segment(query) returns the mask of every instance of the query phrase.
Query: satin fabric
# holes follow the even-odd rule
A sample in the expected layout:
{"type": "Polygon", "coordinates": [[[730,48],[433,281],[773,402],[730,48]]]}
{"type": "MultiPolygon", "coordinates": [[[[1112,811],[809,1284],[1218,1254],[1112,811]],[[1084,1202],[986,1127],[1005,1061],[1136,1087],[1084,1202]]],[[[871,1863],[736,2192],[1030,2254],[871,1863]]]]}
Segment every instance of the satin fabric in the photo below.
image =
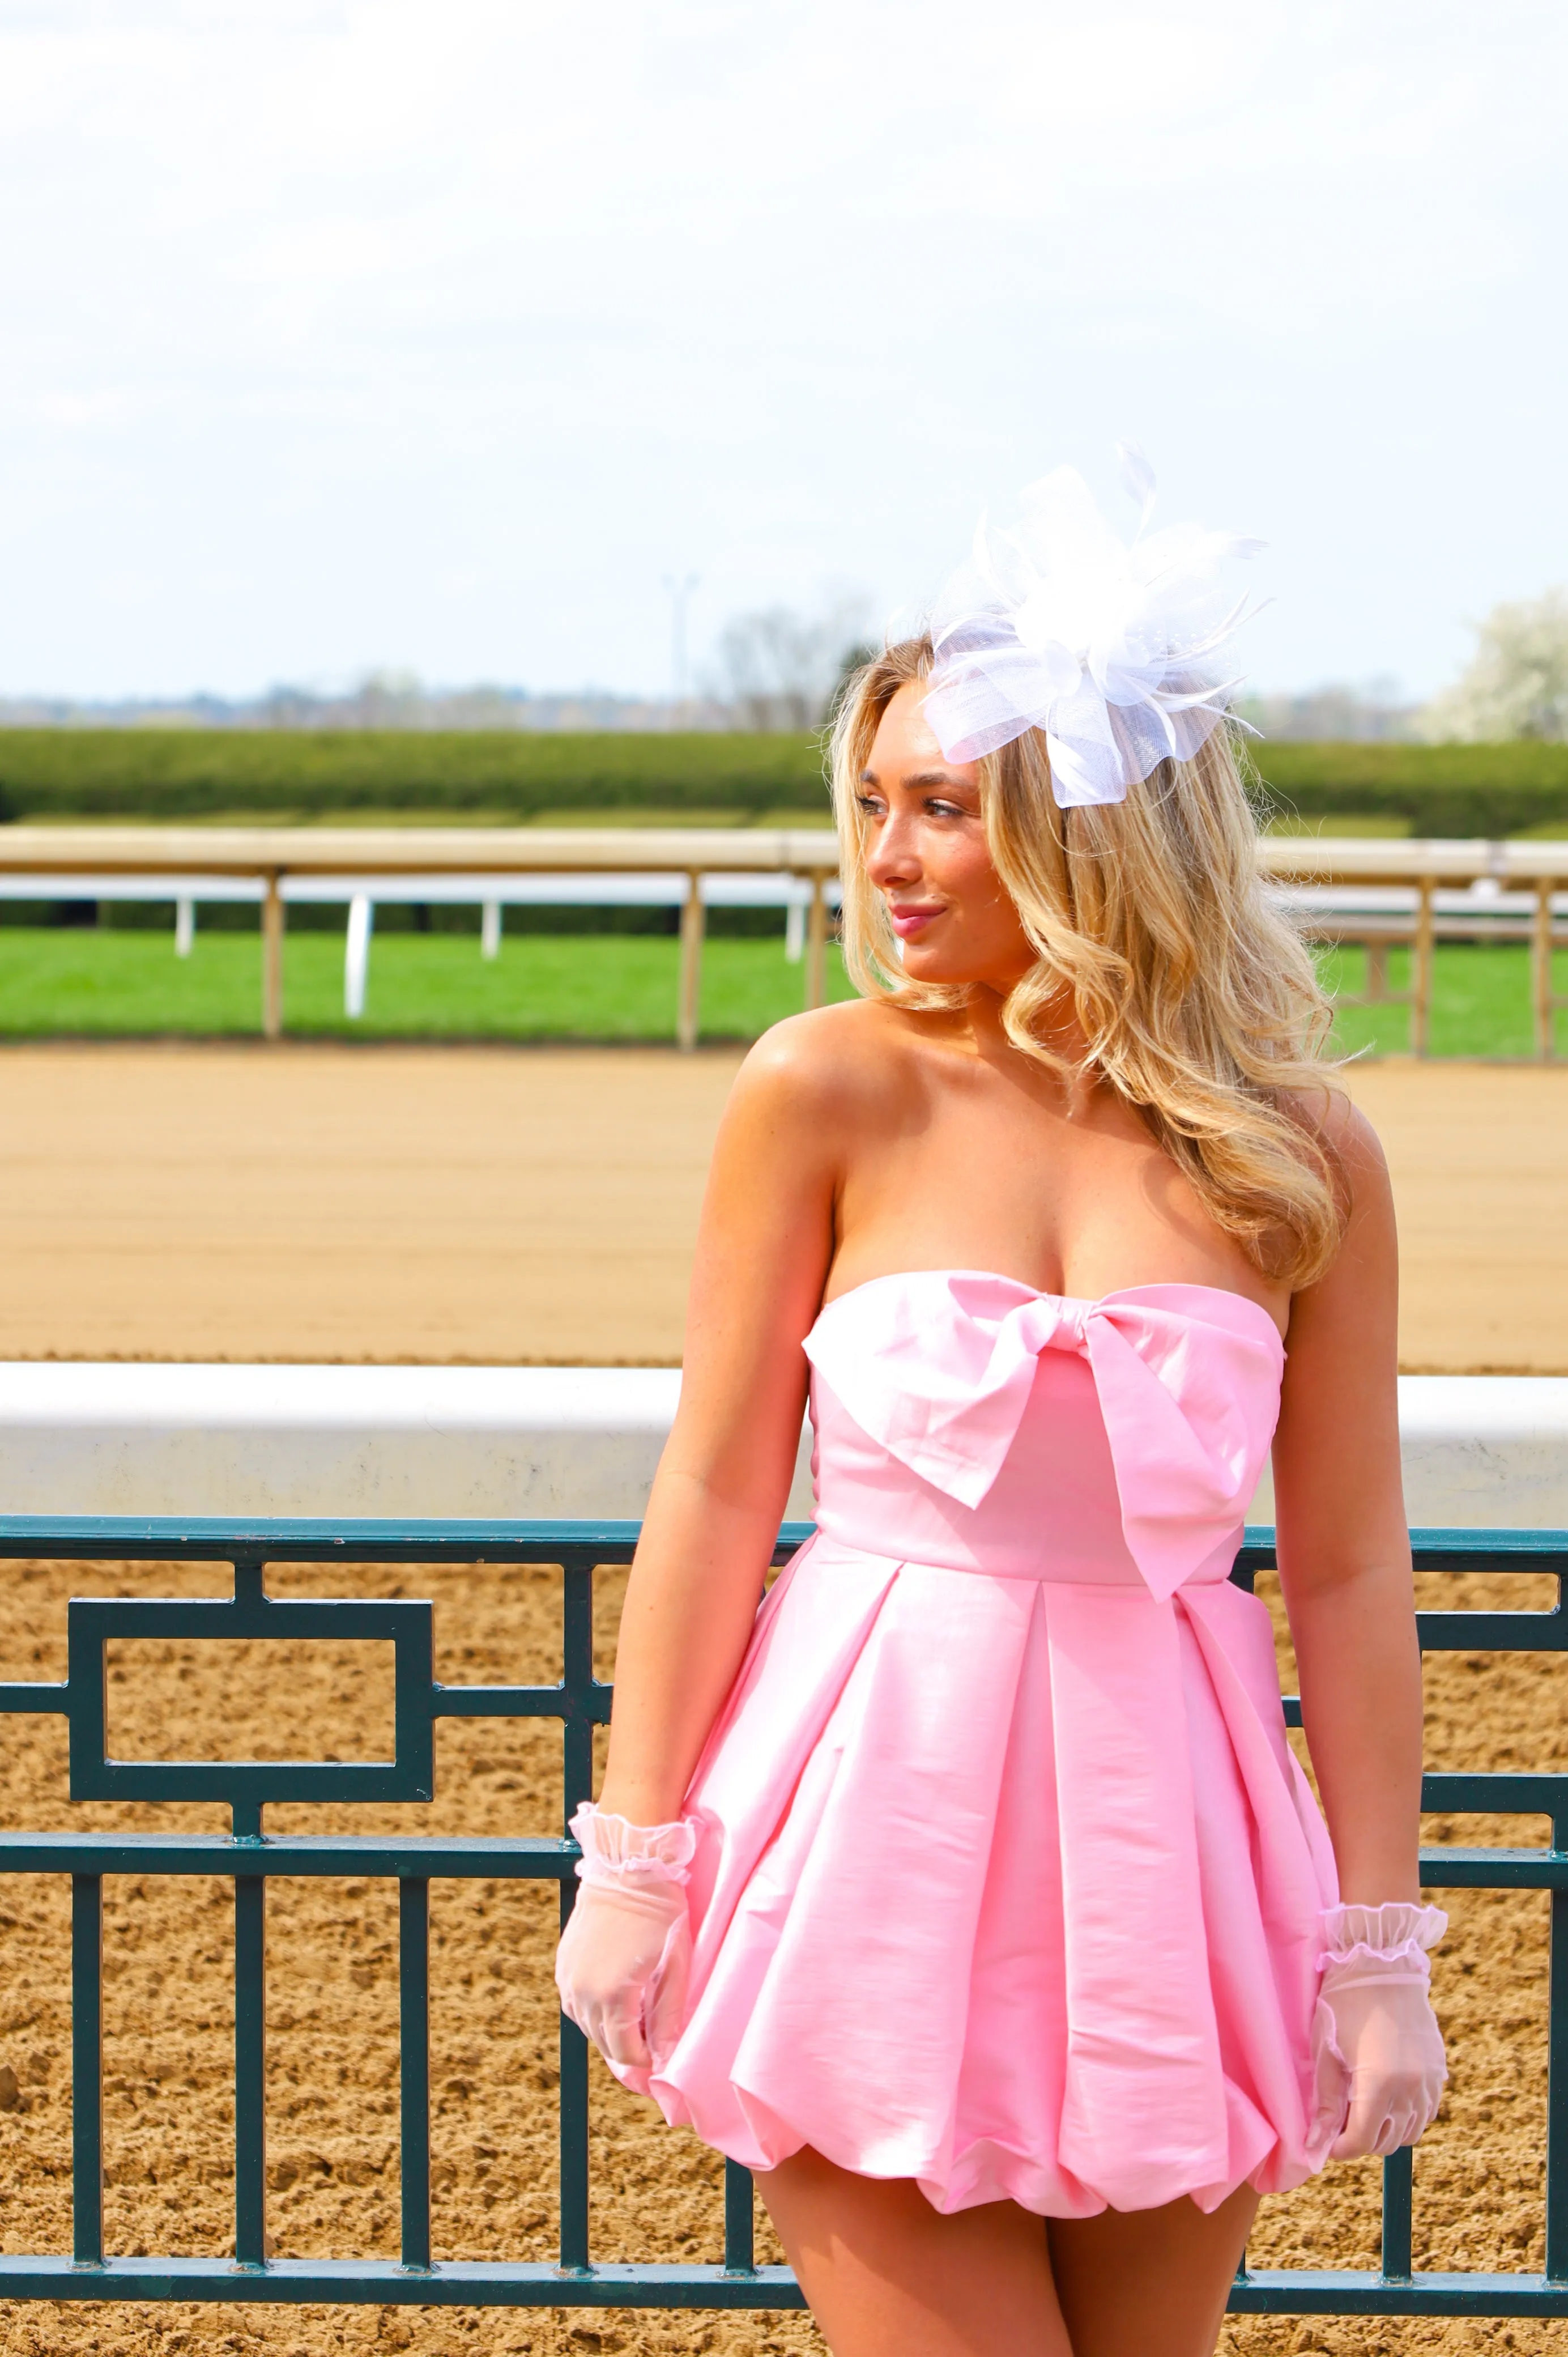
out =
{"type": "Polygon", "coordinates": [[[652,2072],[618,2074],[736,2161],[765,2170],[806,2144],[859,2174],[913,2178],[942,2212],[1006,2197],[1045,2216],[1152,2207],[1186,2193],[1210,2210],[1243,2181],[1277,2191],[1321,2166],[1331,2130],[1314,2131],[1310,2046],[1323,1909],[1337,1898],[1331,1853],[1311,1794],[1285,1739],[1267,1610],[1226,1577],[1277,1415],[1283,1346],[1266,1311],[1210,1286],[1153,1286],[1072,1302],[986,1273],[932,1271],[875,1280],[831,1303],[810,1335],[817,1534],[776,1583],[686,1800],[698,1836],[689,1887],[695,1943],[684,2028],[652,2072]]]}

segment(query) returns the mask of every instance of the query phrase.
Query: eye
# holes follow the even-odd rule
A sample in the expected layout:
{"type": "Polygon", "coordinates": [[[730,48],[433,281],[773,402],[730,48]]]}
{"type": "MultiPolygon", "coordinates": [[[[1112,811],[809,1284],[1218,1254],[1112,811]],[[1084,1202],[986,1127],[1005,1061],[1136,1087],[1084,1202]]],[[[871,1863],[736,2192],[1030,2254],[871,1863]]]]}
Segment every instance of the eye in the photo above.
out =
{"type": "Polygon", "coordinates": [[[868,818],[878,818],[886,814],[886,805],[880,797],[872,793],[863,792],[856,797],[858,808],[868,818]]]}
{"type": "Polygon", "coordinates": [[[938,817],[950,818],[961,818],[970,815],[961,805],[940,797],[930,797],[926,800],[925,807],[929,814],[938,817]]]}

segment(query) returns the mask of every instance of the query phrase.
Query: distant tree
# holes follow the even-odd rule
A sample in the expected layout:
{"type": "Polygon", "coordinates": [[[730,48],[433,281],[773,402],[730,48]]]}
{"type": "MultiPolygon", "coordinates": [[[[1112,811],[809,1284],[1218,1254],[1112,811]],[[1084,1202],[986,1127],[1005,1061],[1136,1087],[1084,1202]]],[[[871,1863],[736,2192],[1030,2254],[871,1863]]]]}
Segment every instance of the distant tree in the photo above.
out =
{"type": "Polygon", "coordinates": [[[1272,742],[1291,741],[1332,742],[1406,740],[1412,735],[1414,706],[1401,698],[1395,680],[1380,676],[1361,685],[1329,683],[1305,692],[1251,694],[1236,700],[1236,714],[1272,742]]]}
{"type": "Polygon", "coordinates": [[[881,645],[869,640],[860,638],[845,648],[840,659],[838,673],[829,698],[824,718],[829,725],[835,721],[844,697],[856,674],[882,652],[881,645]]]}
{"type": "Polygon", "coordinates": [[[745,726],[759,730],[802,730],[821,725],[850,666],[850,656],[861,644],[864,602],[845,597],[813,618],[781,605],[734,617],[719,636],[718,657],[728,698],[745,726]]]}
{"type": "Polygon", "coordinates": [[[416,675],[407,671],[377,671],[366,674],[351,695],[344,700],[346,723],[352,726],[372,729],[415,728],[430,725],[425,694],[416,675]]]}
{"type": "Polygon", "coordinates": [[[1525,738],[1562,741],[1568,737],[1568,593],[1559,587],[1531,601],[1498,604],[1478,627],[1476,651],[1461,679],[1420,715],[1420,733],[1429,741],[1485,742],[1525,738]]]}

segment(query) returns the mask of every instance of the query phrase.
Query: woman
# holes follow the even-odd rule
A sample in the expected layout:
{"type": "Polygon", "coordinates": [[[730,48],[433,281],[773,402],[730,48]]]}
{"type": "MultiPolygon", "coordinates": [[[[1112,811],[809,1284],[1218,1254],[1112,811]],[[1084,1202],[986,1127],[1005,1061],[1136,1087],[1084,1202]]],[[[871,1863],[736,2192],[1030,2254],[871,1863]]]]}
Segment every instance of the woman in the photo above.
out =
{"type": "Polygon", "coordinates": [[[694,1270],[681,1410],[656,1480],[621,1621],[610,1754],[600,1803],[577,1816],[584,1886],[557,1964],[564,2002],[626,2083],[751,2168],[834,2357],[1199,2357],[1212,2348],[1259,2193],[1296,2185],[1333,2154],[1387,2153],[1428,2125],[1444,2076],[1425,1956],[1444,1925],[1417,1888],[1421,1691],[1395,1415],[1396,1240],[1378,1144],[1313,1059],[1327,1016],[1308,957],[1264,899],[1223,699],[1201,667],[1238,617],[1215,610],[1218,560],[1245,547],[1185,528],[1120,544],[1066,470],[1034,487],[1014,534],[983,533],[923,638],[891,646],[853,682],[833,740],[847,960],[862,998],[780,1025],[747,1058],[718,1138],[694,1270]],[[1285,1740],[1267,1612],[1226,1577],[1272,1437],[1282,1574],[1326,1827],[1285,1740]],[[810,1379],[817,1533],[755,1609],[791,1477],[810,1379]]]}

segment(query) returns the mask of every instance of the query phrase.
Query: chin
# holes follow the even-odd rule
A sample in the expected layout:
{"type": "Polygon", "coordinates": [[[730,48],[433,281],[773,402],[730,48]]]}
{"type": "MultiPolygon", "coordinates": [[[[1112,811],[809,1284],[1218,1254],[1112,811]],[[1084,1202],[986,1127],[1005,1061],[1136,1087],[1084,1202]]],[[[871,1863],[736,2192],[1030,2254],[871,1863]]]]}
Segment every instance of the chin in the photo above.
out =
{"type": "Polygon", "coordinates": [[[959,985],[975,979],[963,963],[943,953],[938,947],[911,942],[905,945],[901,963],[906,978],[911,981],[941,985],[959,985]]]}

